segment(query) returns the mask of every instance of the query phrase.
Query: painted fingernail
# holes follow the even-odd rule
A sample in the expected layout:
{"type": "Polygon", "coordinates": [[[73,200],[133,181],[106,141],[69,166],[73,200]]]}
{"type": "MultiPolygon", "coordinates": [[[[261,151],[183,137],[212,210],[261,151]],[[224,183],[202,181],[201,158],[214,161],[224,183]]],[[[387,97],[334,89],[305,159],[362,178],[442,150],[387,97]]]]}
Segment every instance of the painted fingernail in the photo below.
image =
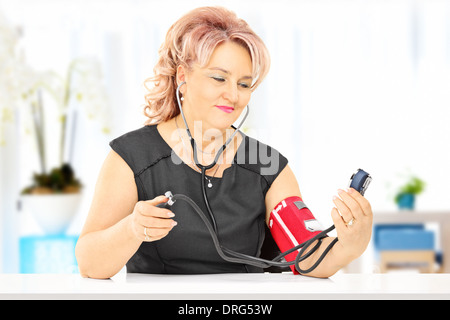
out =
{"type": "Polygon", "coordinates": [[[169,218],[171,218],[175,216],[175,214],[174,213],[169,211],[167,214],[169,218]]]}
{"type": "Polygon", "coordinates": [[[177,222],[175,221],[172,222],[172,227],[176,226],[177,224],[177,222]]]}
{"type": "Polygon", "coordinates": [[[346,191],[343,191],[345,190],[340,189],[338,189],[338,193],[340,194],[346,191]]]}
{"type": "Polygon", "coordinates": [[[338,197],[337,196],[333,196],[333,201],[335,201],[338,197]]]}

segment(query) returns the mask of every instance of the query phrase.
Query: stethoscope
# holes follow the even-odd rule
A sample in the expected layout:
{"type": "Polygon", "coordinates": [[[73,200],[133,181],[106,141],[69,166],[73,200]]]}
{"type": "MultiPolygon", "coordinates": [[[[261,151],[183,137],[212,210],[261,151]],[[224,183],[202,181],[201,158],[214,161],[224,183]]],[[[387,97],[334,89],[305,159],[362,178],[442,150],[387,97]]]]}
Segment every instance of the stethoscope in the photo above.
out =
{"type": "Polygon", "coordinates": [[[183,110],[179,93],[180,87],[187,83],[183,80],[178,86],[176,90],[176,94],[179,110],[185,125],[188,136],[190,140],[193,152],[194,163],[201,171],[202,178],[201,180],[202,190],[204,201],[211,219],[214,229],[217,234],[218,231],[217,224],[208,199],[205,182],[206,180],[206,171],[212,168],[216,165],[219,158],[224,151],[228,145],[233,139],[245,121],[249,113],[249,105],[246,106],[246,112],[244,117],[236,128],[232,135],[227,139],[224,145],[220,148],[215,157],[212,163],[208,165],[203,165],[198,161],[197,152],[197,146],[195,140],[192,136],[187,123],[183,110]]]}

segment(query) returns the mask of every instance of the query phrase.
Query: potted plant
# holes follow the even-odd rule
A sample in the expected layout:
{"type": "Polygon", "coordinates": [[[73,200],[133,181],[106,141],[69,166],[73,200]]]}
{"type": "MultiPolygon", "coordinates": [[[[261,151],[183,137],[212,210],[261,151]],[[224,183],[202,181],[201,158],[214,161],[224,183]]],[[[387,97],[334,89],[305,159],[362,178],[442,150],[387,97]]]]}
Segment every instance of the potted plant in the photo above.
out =
{"type": "Polygon", "coordinates": [[[425,182],[421,179],[416,176],[411,176],[404,185],[399,188],[395,197],[395,201],[398,206],[400,210],[414,210],[415,206],[415,200],[416,196],[423,192],[425,186],[425,182]]]}
{"type": "MultiPolygon", "coordinates": [[[[33,214],[38,223],[47,234],[60,234],[65,232],[78,209],[81,199],[81,193],[82,185],[71,164],[75,132],[74,123],[69,121],[75,116],[79,106],[83,106],[91,118],[93,111],[98,111],[108,104],[101,82],[99,66],[95,60],[87,59],[76,59],[70,64],[66,77],[62,78],[52,75],[53,79],[51,85],[44,81],[38,82],[25,94],[30,103],[32,119],[41,170],[33,175],[32,184],[23,189],[22,196],[23,203],[33,214]],[[47,171],[46,157],[46,151],[44,117],[44,108],[42,96],[42,90],[46,90],[49,94],[47,96],[53,97],[60,110],[59,121],[60,126],[59,165],[47,171]],[[72,134],[69,138],[67,133],[70,126],[72,134]],[[59,81],[59,85],[55,79],[59,81]]],[[[108,133],[108,128],[104,127],[103,132],[108,133]]]]}
{"type": "Polygon", "coordinates": [[[25,207],[29,209],[32,213],[37,222],[45,232],[47,234],[63,234],[69,226],[80,205],[81,199],[81,183],[75,176],[75,174],[70,164],[64,164],[60,167],[54,168],[48,173],[34,173],[33,178],[33,183],[22,190],[21,200],[25,207]]]}
{"type": "MultiPolygon", "coordinates": [[[[22,115],[16,123],[20,124],[29,123],[25,131],[34,139],[38,154],[39,164],[39,170],[33,174],[31,184],[23,189],[21,193],[21,203],[34,217],[46,234],[59,234],[65,232],[78,208],[81,201],[82,184],[72,165],[72,157],[76,128],[75,117],[80,110],[84,111],[89,119],[97,118],[104,121],[102,129],[104,133],[109,133],[107,111],[108,101],[98,60],[91,58],[82,58],[74,59],[69,65],[66,73],[63,77],[52,71],[37,72],[25,63],[24,54],[17,49],[18,40],[20,36],[21,30],[12,28],[5,24],[0,31],[0,47],[7,49],[0,51],[0,69],[2,73],[0,84],[0,91],[7,93],[0,106],[0,121],[10,121],[17,114],[22,115]],[[58,147],[59,159],[52,169],[48,170],[47,165],[48,156],[47,149],[51,145],[46,145],[46,137],[56,134],[59,139],[58,147]],[[48,118],[47,110],[58,110],[51,124],[57,123],[56,127],[50,125],[43,120],[48,118]]],[[[6,143],[0,130],[0,146],[6,143]]]]}

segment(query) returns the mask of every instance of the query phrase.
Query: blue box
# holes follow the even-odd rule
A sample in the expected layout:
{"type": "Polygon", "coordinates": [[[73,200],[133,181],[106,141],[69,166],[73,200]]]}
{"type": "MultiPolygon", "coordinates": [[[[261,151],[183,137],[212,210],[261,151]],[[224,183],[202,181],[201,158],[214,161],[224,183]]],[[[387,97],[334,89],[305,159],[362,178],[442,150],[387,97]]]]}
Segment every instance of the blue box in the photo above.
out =
{"type": "Polygon", "coordinates": [[[79,236],[70,235],[40,236],[35,235],[31,236],[20,237],[19,244],[20,273],[78,273],[78,267],[75,256],[75,246],[79,236]]]}
{"type": "Polygon", "coordinates": [[[404,228],[399,229],[393,228],[387,229],[382,229],[378,231],[376,249],[381,251],[382,250],[434,250],[435,246],[435,235],[433,231],[426,230],[422,229],[412,229],[404,228]]]}

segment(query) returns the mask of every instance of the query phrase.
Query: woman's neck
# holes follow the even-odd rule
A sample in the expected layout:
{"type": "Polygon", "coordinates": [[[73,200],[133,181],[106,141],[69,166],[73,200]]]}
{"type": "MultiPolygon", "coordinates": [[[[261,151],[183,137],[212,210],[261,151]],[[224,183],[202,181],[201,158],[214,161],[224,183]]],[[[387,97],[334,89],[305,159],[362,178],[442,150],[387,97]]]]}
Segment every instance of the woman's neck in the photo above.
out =
{"type": "MultiPolygon", "coordinates": [[[[233,128],[222,130],[208,126],[205,122],[198,120],[194,121],[190,121],[188,117],[185,118],[190,131],[191,135],[195,141],[197,149],[197,156],[199,161],[204,164],[208,164],[212,162],[219,151],[234,132],[233,128]]],[[[185,124],[181,115],[179,115],[174,118],[175,125],[182,137],[184,143],[187,144],[187,148],[191,149],[189,138],[186,129],[185,124]]],[[[237,145],[237,136],[235,136],[228,146],[223,155],[223,156],[230,155],[228,156],[234,155],[237,145]]],[[[228,159],[228,157],[224,158],[221,157],[217,163],[227,163],[232,160],[228,159]]]]}
{"type": "MultiPolygon", "coordinates": [[[[199,120],[189,120],[190,116],[186,116],[186,121],[191,135],[195,140],[197,147],[201,149],[203,152],[207,152],[211,153],[224,145],[226,141],[231,135],[235,130],[231,128],[225,129],[221,129],[215,128],[203,121],[199,120]]],[[[177,115],[176,119],[178,126],[181,130],[186,129],[185,124],[181,115],[177,115]]]]}

